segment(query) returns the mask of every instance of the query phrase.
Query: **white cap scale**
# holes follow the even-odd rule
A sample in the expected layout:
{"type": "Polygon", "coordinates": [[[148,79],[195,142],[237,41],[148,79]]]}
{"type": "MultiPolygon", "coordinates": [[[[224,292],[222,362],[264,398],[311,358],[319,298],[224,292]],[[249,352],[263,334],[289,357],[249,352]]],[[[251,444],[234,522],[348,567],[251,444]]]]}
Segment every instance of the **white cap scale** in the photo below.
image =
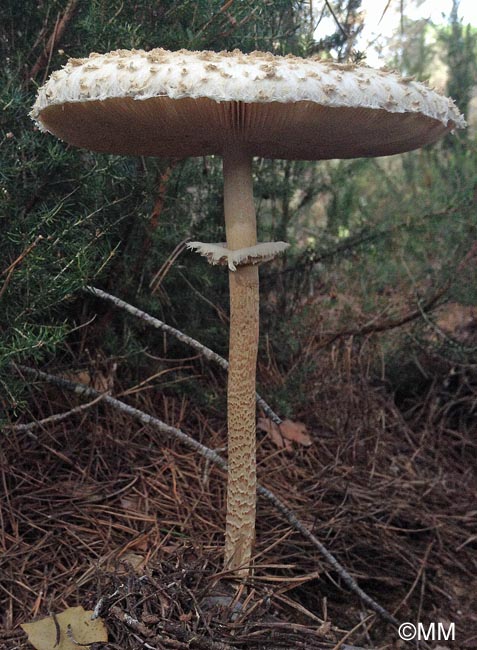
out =
{"type": "Polygon", "coordinates": [[[315,58],[281,57],[266,53],[168,51],[156,49],[148,52],[139,50],[119,50],[103,55],[95,53],[84,59],[70,59],[63,69],[54,73],[40,90],[31,114],[41,127],[74,144],[98,151],[137,155],[188,156],[223,153],[224,139],[235,136],[243,138],[252,156],[318,159],[390,154],[418,147],[438,139],[446,130],[465,126],[465,121],[452,101],[418,82],[402,79],[396,73],[350,64],[340,64],[315,58]],[[98,110],[98,101],[107,110],[98,110]],[[128,134],[123,126],[128,119],[128,134]]]}

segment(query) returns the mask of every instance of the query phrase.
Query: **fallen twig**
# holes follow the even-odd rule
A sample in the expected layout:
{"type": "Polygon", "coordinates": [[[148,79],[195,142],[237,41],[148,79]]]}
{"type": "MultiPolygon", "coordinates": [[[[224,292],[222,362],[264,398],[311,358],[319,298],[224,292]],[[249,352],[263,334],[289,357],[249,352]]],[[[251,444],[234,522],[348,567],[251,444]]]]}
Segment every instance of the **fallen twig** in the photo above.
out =
{"type": "MultiPolygon", "coordinates": [[[[158,319],[135,307],[111,294],[92,286],[88,286],[84,289],[94,295],[108,301],[118,307],[144,321],[155,328],[160,329],[200,352],[207,359],[214,362],[227,371],[230,364],[225,359],[215,352],[198,341],[158,319]]],[[[257,404],[270,419],[278,425],[282,424],[282,419],[278,416],[257,392],[256,397],[257,404]]]]}
{"type": "Polygon", "coordinates": [[[24,259],[37,245],[43,239],[43,235],[38,235],[32,243],[25,248],[22,252],[1,274],[2,276],[6,274],[6,278],[0,290],[0,298],[2,297],[6,290],[14,272],[16,268],[24,259]]]}
{"type": "MultiPolygon", "coordinates": [[[[355,336],[362,336],[386,331],[397,328],[423,316],[423,310],[428,310],[435,306],[438,301],[443,297],[449,288],[451,282],[447,282],[441,289],[424,303],[421,303],[418,299],[418,308],[410,311],[403,315],[397,318],[389,318],[377,323],[372,322],[357,328],[347,329],[342,330],[335,333],[318,345],[318,349],[323,348],[328,346],[336,340],[340,338],[355,336]]],[[[317,339],[320,335],[316,334],[313,338],[317,339]]]]}
{"type": "Polygon", "coordinates": [[[352,636],[363,624],[369,620],[373,616],[369,616],[362,620],[344,635],[344,637],[331,649],[334,650],[342,650],[344,646],[343,647],[344,642],[352,636]]]}
{"type": "Polygon", "coordinates": [[[332,554],[304,524],[298,520],[295,514],[272,492],[259,484],[257,486],[257,493],[264,497],[278,509],[285,517],[291,525],[314,545],[321,554],[335,570],[342,579],[345,584],[366,604],[388,622],[394,625],[399,625],[398,620],[388,612],[359,587],[357,583],[332,554]]]}
{"type": "Polygon", "coordinates": [[[156,634],[144,624],[131,616],[116,605],[114,605],[109,609],[109,613],[122,623],[142,636],[140,640],[145,647],[152,650],[155,647],[150,643],[158,644],[161,648],[163,641],[167,643],[168,647],[180,650],[186,650],[191,646],[188,644],[162,635],[156,634]]]}
{"type": "Polygon", "coordinates": [[[181,254],[186,248],[187,244],[190,240],[190,238],[186,238],[177,245],[171,254],[150,281],[149,286],[152,295],[157,292],[164,279],[174,263],[181,254]]]}
{"type": "Polygon", "coordinates": [[[5,428],[10,430],[28,432],[37,427],[46,424],[58,422],[68,418],[72,415],[82,412],[90,408],[97,403],[102,400],[106,393],[101,393],[98,397],[87,403],[75,407],[68,411],[62,413],[54,414],[43,419],[23,424],[14,424],[6,425],[5,428]]]}
{"type": "MultiPolygon", "coordinates": [[[[188,632],[184,629],[179,630],[181,635],[187,641],[181,641],[165,635],[155,633],[143,623],[134,618],[120,608],[116,604],[109,609],[110,614],[140,635],[139,640],[147,650],[154,650],[165,647],[176,650],[191,650],[195,648],[198,650],[238,650],[236,646],[233,646],[227,643],[219,642],[188,632]]],[[[172,627],[170,623],[168,627],[172,627]]]]}
{"type": "MultiPolygon", "coordinates": [[[[258,483],[257,493],[268,500],[286,519],[295,529],[308,539],[333,568],[352,592],[356,594],[362,601],[389,623],[397,626],[400,622],[362,590],[353,578],[324,545],[317,538],[275,494],[258,483]]],[[[169,425],[158,419],[108,395],[102,395],[103,401],[117,410],[127,414],[146,425],[152,426],[167,435],[175,438],[191,449],[197,452],[223,470],[227,472],[227,463],[217,452],[207,447],[179,429],[169,425]]],[[[39,379],[72,391],[79,395],[92,398],[99,397],[100,393],[92,388],[44,372],[20,365],[10,364],[13,370],[32,379],[39,379]]]]}
{"type": "Polygon", "coordinates": [[[34,79],[40,70],[48,63],[51,58],[52,53],[54,49],[58,44],[61,39],[63,34],[75,11],[79,0],[69,0],[62,17],[57,19],[52,33],[49,38],[45,47],[28,74],[28,79],[34,79]]]}

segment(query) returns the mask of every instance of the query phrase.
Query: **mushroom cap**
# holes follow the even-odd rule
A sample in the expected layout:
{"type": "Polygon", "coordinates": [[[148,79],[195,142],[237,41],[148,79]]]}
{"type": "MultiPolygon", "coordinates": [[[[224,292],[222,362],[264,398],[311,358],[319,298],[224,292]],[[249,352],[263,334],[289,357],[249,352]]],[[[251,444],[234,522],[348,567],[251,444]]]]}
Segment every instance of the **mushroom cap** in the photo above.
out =
{"type": "Polygon", "coordinates": [[[40,90],[31,114],[41,128],[74,145],[100,152],[177,158],[221,153],[236,141],[251,154],[263,157],[310,160],[388,155],[411,150],[435,141],[448,131],[465,126],[465,121],[453,101],[411,79],[402,79],[395,73],[352,64],[341,64],[316,58],[283,57],[265,53],[168,51],[156,48],[150,51],[118,50],[103,55],[95,53],[84,59],[70,59],[63,69],[54,73],[40,90]]]}

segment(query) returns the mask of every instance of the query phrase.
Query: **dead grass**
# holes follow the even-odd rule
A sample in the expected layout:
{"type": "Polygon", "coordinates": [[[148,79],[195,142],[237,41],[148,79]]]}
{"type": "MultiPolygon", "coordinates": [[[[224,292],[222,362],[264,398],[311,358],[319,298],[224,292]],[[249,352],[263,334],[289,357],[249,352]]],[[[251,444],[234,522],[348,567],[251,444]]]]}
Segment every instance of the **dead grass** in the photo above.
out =
{"type": "MultiPolygon", "coordinates": [[[[234,583],[221,574],[222,537],[225,517],[225,475],[202,458],[99,403],[62,421],[49,423],[29,431],[9,431],[1,440],[0,622],[0,648],[23,648],[26,642],[17,624],[79,603],[93,608],[100,598],[119,590],[119,594],[103,608],[111,634],[111,648],[139,649],[146,640],[154,648],[339,648],[347,644],[390,649],[398,641],[397,633],[367,614],[312,547],[262,499],[258,507],[255,574],[236,596],[241,609],[235,621],[228,607],[208,608],[206,601],[234,583]],[[126,612],[143,626],[133,631],[120,617],[126,612]]],[[[449,399],[443,403],[434,382],[424,398],[400,411],[386,392],[370,383],[373,348],[369,340],[337,342],[332,352],[309,346],[306,361],[314,360],[316,369],[307,375],[306,401],[295,417],[308,425],[314,444],[288,452],[274,447],[269,437],[259,437],[258,470],[260,482],[278,495],[321,540],[369,594],[401,620],[455,621],[459,649],[477,647],[476,472],[477,447],[472,409],[477,385],[468,379],[468,390],[451,409],[449,399]]],[[[159,386],[155,390],[139,391],[128,399],[136,406],[180,428],[213,449],[226,446],[225,415],[199,412],[193,405],[164,394],[159,386]]],[[[31,417],[38,419],[78,406],[77,397],[40,385],[30,388],[31,417]]],[[[278,383],[287,380],[269,363],[260,370],[270,402],[278,383]]],[[[115,393],[127,388],[116,384],[115,393]]]]}

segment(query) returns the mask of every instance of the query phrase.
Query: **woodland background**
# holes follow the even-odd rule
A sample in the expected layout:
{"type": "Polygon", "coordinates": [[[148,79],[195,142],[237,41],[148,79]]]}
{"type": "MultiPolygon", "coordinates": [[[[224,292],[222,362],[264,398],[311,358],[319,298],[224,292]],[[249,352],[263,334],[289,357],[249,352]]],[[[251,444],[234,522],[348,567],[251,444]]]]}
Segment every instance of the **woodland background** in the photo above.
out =
{"type": "MultiPolygon", "coordinates": [[[[42,419],[82,403],[73,394],[22,379],[17,364],[38,368],[122,396],[133,405],[188,430],[212,446],[223,444],[225,428],[225,375],[186,347],[86,292],[86,285],[95,285],[180,329],[226,357],[227,351],[227,275],[184,248],[187,240],[224,241],[221,161],[215,158],[158,160],[101,155],[75,149],[36,129],[28,115],[38,87],[69,58],[121,48],[261,50],[366,62],[366,51],[359,51],[356,41],[364,23],[359,0],[308,3],[288,0],[216,1],[3,0],[0,6],[0,391],[3,494],[3,570],[4,624],[7,628],[56,604],[82,597],[92,575],[60,545],[47,576],[41,566],[50,541],[79,526],[73,511],[48,525],[45,518],[58,515],[59,491],[74,503],[90,503],[87,491],[115,491],[151,453],[152,433],[145,448],[137,442],[144,431],[99,405],[58,425],[35,428],[29,436],[11,425],[42,419]],[[335,20],[329,35],[316,30],[321,12],[335,20]],[[60,576],[86,574],[89,579],[67,588],[60,576]]],[[[475,424],[477,343],[477,143],[476,139],[477,29],[461,22],[457,0],[443,26],[410,20],[403,9],[385,64],[403,73],[439,85],[469,118],[469,128],[421,150],[389,158],[318,162],[255,160],[254,168],[259,240],[287,240],[293,245],[284,257],[261,268],[261,337],[258,382],[260,392],[281,416],[306,423],[314,449],[280,449],[262,432],[259,444],[265,478],[284,466],[291,472],[290,500],[374,596],[388,605],[434,612],[451,599],[465,621],[467,647],[477,647],[474,600],[459,595],[476,563],[464,554],[475,548],[476,428],[475,424]],[[442,586],[442,576],[456,588],[442,586]]],[[[151,518],[116,519],[117,513],[103,511],[111,526],[108,538],[94,538],[97,521],[90,512],[84,548],[84,566],[112,548],[124,548],[128,535],[151,536],[151,518]]],[[[321,614],[325,597],[336,620],[352,627],[352,614],[341,614],[347,598],[328,575],[317,596],[303,592],[300,603],[321,614]]],[[[191,512],[168,527],[206,540],[209,532],[191,512]]],[[[303,546],[276,542],[291,565],[310,550],[303,546]]],[[[191,467],[176,479],[185,498],[195,491],[191,467]]],[[[167,468],[194,461],[171,448],[167,468]]],[[[211,495],[216,493],[220,511],[223,487],[217,475],[211,495]]],[[[270,514],[271,530],[278,535],[278,525],[270,514]]],[[[266,538],[265,522],[257,534],[266,538]]]]}

